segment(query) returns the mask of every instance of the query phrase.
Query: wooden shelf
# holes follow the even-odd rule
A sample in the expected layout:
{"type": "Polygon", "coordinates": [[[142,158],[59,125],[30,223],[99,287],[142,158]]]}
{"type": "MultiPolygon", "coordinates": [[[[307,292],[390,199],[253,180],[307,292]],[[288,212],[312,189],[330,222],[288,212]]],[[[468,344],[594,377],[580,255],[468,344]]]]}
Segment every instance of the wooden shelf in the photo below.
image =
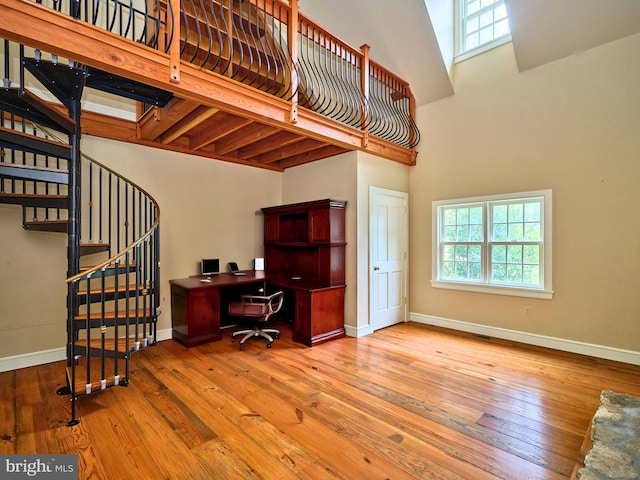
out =
{"type": "Polygon", "coordinates": [[[292,314],[295,318],[294,340],[310,346],[344,336],[345,249],[345,215],[346,201],[326,199],[310,202],[263,208],[265,215],[265,268],[271,284],[290,290],[289,301],[293,300],[292,314]]]}

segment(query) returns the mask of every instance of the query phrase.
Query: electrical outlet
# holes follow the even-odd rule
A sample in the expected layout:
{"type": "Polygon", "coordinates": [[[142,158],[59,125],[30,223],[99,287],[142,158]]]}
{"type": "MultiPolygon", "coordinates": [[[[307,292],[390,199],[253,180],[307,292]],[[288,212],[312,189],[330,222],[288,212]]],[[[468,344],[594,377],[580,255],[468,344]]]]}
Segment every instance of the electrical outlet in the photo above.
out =
{"type": "Polygon", "coordinates": [[[532,307],[530,306],[525,306],[524,309],[524,313],[525,317],[529,317],[528,318],[532,317],[532,307]]]}

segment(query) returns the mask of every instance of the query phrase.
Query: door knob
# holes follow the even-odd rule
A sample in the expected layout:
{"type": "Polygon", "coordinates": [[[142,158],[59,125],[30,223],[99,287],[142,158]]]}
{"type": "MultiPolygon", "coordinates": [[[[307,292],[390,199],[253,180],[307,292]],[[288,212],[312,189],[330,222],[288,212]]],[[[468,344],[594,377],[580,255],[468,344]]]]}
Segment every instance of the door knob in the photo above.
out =
{"type": "Polygon", "coordinates": [[[372,269],[375,271],[381,270],[380,269],[380,268],[376,266],[372,269]]]}

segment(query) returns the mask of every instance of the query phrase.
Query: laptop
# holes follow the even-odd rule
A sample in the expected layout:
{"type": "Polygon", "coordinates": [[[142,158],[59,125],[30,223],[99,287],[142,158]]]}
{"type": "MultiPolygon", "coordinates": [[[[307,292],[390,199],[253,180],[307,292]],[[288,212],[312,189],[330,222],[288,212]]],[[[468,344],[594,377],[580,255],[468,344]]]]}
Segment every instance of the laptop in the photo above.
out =
{"type": "Polygon", "coordinates": [[[243,272],[240,272],[238,266],[236,262],[229,262],[228,264],[228,268],[230,273],[236,276],[242,276],[247,274],[243,272]]]}

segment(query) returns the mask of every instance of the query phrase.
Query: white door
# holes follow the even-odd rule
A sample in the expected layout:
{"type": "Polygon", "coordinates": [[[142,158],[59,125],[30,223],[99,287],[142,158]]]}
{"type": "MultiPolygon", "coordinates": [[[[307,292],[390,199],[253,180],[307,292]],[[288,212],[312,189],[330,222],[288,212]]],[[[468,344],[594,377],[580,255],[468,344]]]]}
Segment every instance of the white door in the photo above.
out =
{"type": "Polygon", "coordinates": [[[408,194],[376,187],[370,187],[369,199],[370,213],[369,229],[370,245],[370,307],[372,326],[374,330],[382,328],[405,321],[407,304],[406,298],[408,230],[408,214],[407,210],[408,194]]]}

